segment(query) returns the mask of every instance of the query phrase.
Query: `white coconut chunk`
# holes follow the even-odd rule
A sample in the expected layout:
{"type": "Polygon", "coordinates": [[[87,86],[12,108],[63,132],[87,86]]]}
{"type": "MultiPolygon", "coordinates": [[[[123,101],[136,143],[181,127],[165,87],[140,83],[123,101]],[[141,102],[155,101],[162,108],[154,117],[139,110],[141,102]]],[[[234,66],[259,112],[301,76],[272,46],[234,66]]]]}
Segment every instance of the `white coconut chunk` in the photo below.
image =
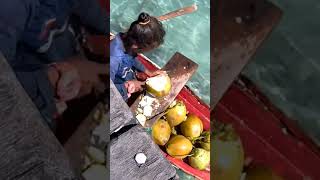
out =
{"type": "Polygon", "coordinates": [[[143,110],[141,108],[137,108],[137,112],[139,113],[143,113],[143,110]]]}
{"type": "Polygon", "coordinates": [[[141,114],[138,114],[136,117],[136,118],[141,125],[144,126],[147,119],[145,115],[141,114]]]}
{"type": "Polygon", "coordinates": [[[147,105],[147,101],[144,99],[142,99],[139,104],[142,108],[143,107],[147,105]]]}
{"type": "Polygon", "coordinates": [[[105,154],[100,150],[94,147],[90,146],[88,149],[88,154],[92,160],[98,163],[103,164],[105,160],[105,154]]]}
{"type": "Polygon", "coordinates": [[[154,98],[147,96],[145,96],[146,104],[148,105],[152,104],[152,103],[154,100],[154,98]]]}
{"type": "Polygon", "coordinates": [[[143,110],[143,114],[148,117],[150,117],[152,114],[153,108],[149,105],[147,106],[145,106],[143,110]]]}
{"type": "Polygon", "coordinates": [[[147,158],[145,154],[143,153],[138,153],[137,155],[136,153],[135,159],[138,164],[144,164],[145,163],[147,158]]]}

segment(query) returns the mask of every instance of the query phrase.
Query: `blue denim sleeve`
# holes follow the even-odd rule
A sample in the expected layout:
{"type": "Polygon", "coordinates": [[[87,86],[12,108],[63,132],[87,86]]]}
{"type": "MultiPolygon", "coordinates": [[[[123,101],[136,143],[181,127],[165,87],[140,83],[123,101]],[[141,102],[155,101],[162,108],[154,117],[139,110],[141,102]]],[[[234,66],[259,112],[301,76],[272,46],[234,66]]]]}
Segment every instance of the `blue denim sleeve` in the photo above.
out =
{"type": "Polygon", "coordinates": [[[101,7],[98,0],[78,0],[75,7],[74,8],[73,13],[78,16],[79,16],[83,24],[89,26],[97,31],[102,34],[109,36],[109,30],[110,32],[109,23],[109,16],[106,10],[101,7]]]}
{"type": "Polygon", "coordinates": [[[115,81],[115,77],[119,68],[120,63],[119,62],[120,60],[115,57],[111,56],[110,59],[110,78],[114,83],[116,87],[125,101],[128,99],[127,92],[126,88],[125,87],[124,83],[118,83],[115,81]]]}
{"type": "Polygon", "coordinates": [[[127,101],[128,97],[127,95],[127,91],[124,85],[124,83],[120,83],[122,84],[115,84],[116,87],[120,93],[124,100],[125,101],[127,101]]]}
{"type": "Polygon", "coordinates": [[[136,58],[134,58],[134,65],[135,69],[137,69],[139,71],[144,72],[145,70],[145,66],[136,58]]]}
{"type": "Polygon", "coordinates": [[[17,43],[19,40],[23,32],[24,28],[27,23],[27,19],[30,12],[32,6],[31,1],[11,0],[3,0],[2,2],[1,0],[0,13],[0,50],[7,59],[9,61],[13,61],[16,57],[16,49],[17,43]]]}
{"type": "Polygon", "coordinates": [[[112,81],[115,81],[115,77],[118,71],[120,65],[119,60],[117,57],[111,56],[110,59],[110,77],[112,81]]]}

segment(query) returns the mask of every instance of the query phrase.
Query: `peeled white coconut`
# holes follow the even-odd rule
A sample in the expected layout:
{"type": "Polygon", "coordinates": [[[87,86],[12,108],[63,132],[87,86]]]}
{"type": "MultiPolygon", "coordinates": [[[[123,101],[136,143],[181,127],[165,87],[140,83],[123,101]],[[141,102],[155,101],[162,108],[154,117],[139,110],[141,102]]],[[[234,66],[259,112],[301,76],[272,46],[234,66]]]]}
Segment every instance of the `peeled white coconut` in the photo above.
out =
{"type": "Polygon", "coordinates": [[[146,85],[147,91],[151,94],[156,97],[163,97],[169,94],[169,93],[171,89],[171,82],[170,77],[166,74],[162,74],[154,77],[148,78],[146,81],[146,85]]]}
{"type": "Polygon", "coordinates": [[[152,107],[148,105],[149,106],[145,106],[143,110],[143,114],[148,117],[150,117],[152,114],[153,108],[152,107]]]}

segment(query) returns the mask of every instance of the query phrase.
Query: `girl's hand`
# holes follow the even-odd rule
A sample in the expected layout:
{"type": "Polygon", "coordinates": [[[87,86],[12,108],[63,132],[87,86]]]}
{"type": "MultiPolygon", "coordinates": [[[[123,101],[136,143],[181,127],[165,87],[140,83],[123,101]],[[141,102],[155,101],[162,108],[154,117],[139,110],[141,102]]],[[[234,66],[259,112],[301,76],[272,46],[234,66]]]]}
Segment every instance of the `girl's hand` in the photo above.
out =
{"type": "Polygon", "coordinates": [[[69,63],[63,63],[53,64],[50,68],[49,66],[48,75],[49,79],[51,83],[56,90],[56,94],[58,102],[59,101],[66,101],[70,100],[74,98],[78,95],[79,92],[81,87],[81,83],[79,74],[77,70],[74,66],[69,63]]]}
{"type": "Polygon", "coordinates": [[[80,90],[81,86],[81,82],[80,77],[78,71],[74,67],[70,66],[70,69],[66,70],[61,72],[60,79],[58,80],[57,87],[57,95],[61,101],[67,101],[72,99],[76,97],[78,94],[80,90]]]}
{"type": "Polygon", "coordinates": [[[70,100],[76,97],[78,94],[80,90],[81,86],[81,82],[79,76],[76,72],[72,71],[70,72],[63,73],[61,78],[58,83],[58,87],[57,91],[58,95],[61,100],[66,101],[70,100]]]}
{"type": "Polygon", "coordinates": [[[127,88],[128,96],[129,97],[130,97],[132,93],[138,92],[143,90],[143,88],[144,82],[139,81],[135,80],[130,80],[132,81],[127,81],[125,84],[126,90],[127,88]]]}

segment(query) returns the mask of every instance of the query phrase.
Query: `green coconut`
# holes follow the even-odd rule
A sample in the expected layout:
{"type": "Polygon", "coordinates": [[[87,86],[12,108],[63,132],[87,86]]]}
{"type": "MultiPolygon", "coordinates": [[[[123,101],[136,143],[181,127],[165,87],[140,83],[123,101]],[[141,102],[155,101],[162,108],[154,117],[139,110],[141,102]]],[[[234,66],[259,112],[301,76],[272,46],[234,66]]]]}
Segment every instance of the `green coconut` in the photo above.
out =
{"type": "Polygon", "coordinates": [[[205,149],[200,148],[196,148],[191,152],[192,156],[189,156],[188,159],[190,166],[192,166],[192,167],[200,170],[204,170],[209,166],[210,162],[210,151],[205,150],[205,149]]]}
{"type": "Polygon", "coordinates": [[[244,162],[244,152],[243,147],[241,141],[239,137],[231,126],[214,122],[215,126],[213,133],[213,138],[212,142],[213,150],[213,179],[218,179],[239,180],[242,173],[244,162]]]}
{"type": "Polygon", "coordinates": [[[204,131],[201,135],[201,137],[199,141],[198,142],[200,146],[201,147],[206,150],[209,151],[210,151],[210,132],[208,131],[204,131]]]}

